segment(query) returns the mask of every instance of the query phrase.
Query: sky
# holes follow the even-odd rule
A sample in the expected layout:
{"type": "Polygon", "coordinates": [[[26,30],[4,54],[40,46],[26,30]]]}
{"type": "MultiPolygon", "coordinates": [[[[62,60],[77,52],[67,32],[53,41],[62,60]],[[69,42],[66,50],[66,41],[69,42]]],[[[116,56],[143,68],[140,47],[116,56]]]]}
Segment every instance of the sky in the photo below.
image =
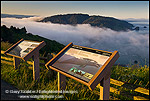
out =
{"type": "Polygon", "coordinates": [[[92,15],[97,15],[110,17],[114,17],[120,19],[134,18],[138,19],[142,18],[147,19],[149,19],[149,1],[1,1],[1,13],[4,14],[12,14],[29,15],[48,16],[50,16],[60,14],[65,14],[80,13],[92,15]]]}

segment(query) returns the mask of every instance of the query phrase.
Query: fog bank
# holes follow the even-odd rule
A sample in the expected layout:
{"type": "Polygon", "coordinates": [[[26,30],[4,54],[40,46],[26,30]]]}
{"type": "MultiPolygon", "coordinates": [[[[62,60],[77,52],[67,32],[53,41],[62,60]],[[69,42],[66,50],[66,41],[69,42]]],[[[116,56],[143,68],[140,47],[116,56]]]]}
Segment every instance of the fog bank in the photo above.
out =
{"type": "Polygon", "coordinates": [[[36,22],[34,21],[40,19],[40,17],[32,17],[30,18],[17,19],[15,18],[1,18],[1,25],[5,25],[8,27],[13,26],[21,28],[24,27],[26,28],[28,33],[33,33],[31,34],[37,35],[53,40],[55,40],[65,45],[66,45],[71,42],[73,42],[73,44],[78,45],[94,48],[102,50],[111,51],[118,50],[120,55],[120,59],[116,62],[122,64],[127,64],[132,63],[136,60],[143,64],[145,64],[145,58],[147,61],[146,63],[149,64],[148,62],[149,60],[149,33],[141,34],[135,31],[121,32],[114,31],[110,29],[106,28],[91,27],[89,24],[81,24],[83,25],[78,24],[77,26],[66,25],[60,24],[54,24],[49,22],[49,23],[36,22]]]}

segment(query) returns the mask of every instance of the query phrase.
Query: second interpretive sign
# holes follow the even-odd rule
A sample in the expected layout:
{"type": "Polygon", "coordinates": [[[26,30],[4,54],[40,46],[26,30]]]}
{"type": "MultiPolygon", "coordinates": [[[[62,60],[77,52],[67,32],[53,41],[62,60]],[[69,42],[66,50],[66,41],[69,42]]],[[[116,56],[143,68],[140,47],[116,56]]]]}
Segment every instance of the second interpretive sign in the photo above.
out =
{"type": "Polygon", "coordinates": [[[43,40],[42,42],[27,40],[22,39],[20,40],[8,49],[6,50],[4,54],[5,54],[18,58],[20,58],[26,61],[34,55],[36,55],[35,52],[40,50],[42,47],[46,45],[46,44],[43,40]]]}
{"type": "Polygon", "coordinates": [[[36,47],[40,44],[40,42],[36,42],[25,40],[23,41],[19,44],[17,45],[19,46],[17,46],[9,52],[7,53],[10,54],[15,55],[21,57],[23,57],[36,47]]]}

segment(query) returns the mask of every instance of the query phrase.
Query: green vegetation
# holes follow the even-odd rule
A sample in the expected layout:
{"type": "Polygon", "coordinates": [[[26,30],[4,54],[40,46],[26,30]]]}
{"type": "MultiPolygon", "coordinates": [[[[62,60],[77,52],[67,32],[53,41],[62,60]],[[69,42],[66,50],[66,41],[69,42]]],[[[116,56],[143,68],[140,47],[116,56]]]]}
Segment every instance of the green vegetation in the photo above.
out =
{"type": "MultiPolygon", "coordinates": [[[[50,77],[50,73],[46,68],[45,69],[40,71],[40,83],[38,84],[35,83],[32,78],[33,76],[32,70],[28,68],[28,64],[26,63],[21,63],[20,65],[20,69],[16,70],[14,69],[12,65],[5,64],[1,63],[1,79],[2,79],[13,85],[19,89],[22,90],[42,90],[49,91],[49,90],[53,91],[57,91],[57,77],[55,78],[50,77]]],[[[96,87],[94,91],[90,91],[87,86],[84,85],[72,79],[68,78],[67,79],[67,84],[66,91],[75,91],[78,93],[72,93],[74,94],[68,93],[63,94],[63,99],[66,100],[98,100],[99,98],[99,89],[97,88],[96,87]]],[[[118,99],[123,100],[132,100],[134,99],[130,96],[128,97],[124,95],[130,95],[130,93],[136,95],[140,95],[142,94],[135,93],[131,90],[121,87],[119,88],[116,86],[112,86],[111,84],[111,87],[113,87],[117,88],[122,92],[126,92],[123,94],[119,95],[115,93],[110,92],[110,100],[118,99]]],[[[121,72],[120,76],[122,76],[126,75],[126,73],[124,69],[121,69],[125,67],[120,67],[121,71],[119,72],[121,72]]],[[[50,93],[46,94],[44,93],[40,93],[40,95],[48,95],[48,96],[52,95],[53,96],[58,94],[56,93],[50,93]]],[[[43,100],[58,100],[62,98],[60,98],[44,98],[43,100]]],[[[111,79],[113,76],[113,74],[115,74],[114,70],[118,71],[116,70],[117,66],[114,66],[112,71],[111,79]]],[[[144,67],[143,71],[148,70],[147,72],[149,72],[149,67],[147,68],[144,67]]],[[[140,87],[144,86],[142,82],[142,84],[137,83],[140,87]]],[[[136,79],[140,79],[142,77],[136,76],[136,79]]],[[[124,81],[128,79],[123,78],[125,79],[123,79],[119,81],[124,81]]],[[[130,72],[133,70],[129,69],[128,68],[128,72],[130,72]]],[[[132,86],[132,83],[129,82],[130,86],[132,86]]],[[[143,74],[140,75],[146,76],[145,73],[143,74]]],[[[141,71],[140,70],[137,74],[141,73],[141,71]]],[[[149,82],[146,80],[144,80],[144,82],[149,82]]],[[[60,93],[60,96],[62,96],[62,93],[60,93]]],[[[42,100],[43,99],[41,98],[38,100],[42,100]]],[[[141,70],[141,68],[138,69],[141,70]]],[[[34,95],[34,94],[35,93],[31,94],[34,95]]],[[[44,68],[44,67],[40,67],[43,68],[44,68]]],[[[117,73],[116,75],[118,75],[117,73]]]]}
{"type": "Polygon", "coordinates": [[[6,50],[14,44],[10,44],[7,40],[6,42],[2,41],[1,42],[1,50],[5,50],[4,51],[6,50]]]}
{"type": "Polygon", "coordinates": [[[136,86],[141,86],[141,87],[149,89],[149,66],[145,65],[143,66],[142,66],[139,68],[137,68],[133,69],[133,66],[129,67],[115,66],[112,67],[112,71],[111,78],[113,78],[117,80],[129,83],[136,86]]]}
{"type": "Polygon", "coordinates": [[[96,16],[90,16],[87,14],[66,14],[64,15],[56,15],[44,18],[43,20],[39,21],[40,22],[47,22],[49,21],[53,23],[66,24],[76,25],[77,24],[90,24],[91,26],[102,27],[100,28],[106,27],[104,28],[109,28],[116,31],[123,31],[132,30],[133,25],[129,23],[126,21],[121,20],[113,18],[113,17],[96,16]]]}
{"type": "MultiPolygon", "coordinates": [[[[32,91],[38,90],[53,91],[57,91],[57,77],[51,76],[51,72],[47,70],[44,66],[42,67],[43,66],[39,67],[43,69],[40,70],[40,81],[37,85],[36,81],[33,81],[33,73],[32,68],[30,69],[31,66],[25,62],[21,62],[19,67],[21,68],[16,70],[15,70],[13,66],[14,65],[4,64],[6,63],[1,63],[1,79],[2,79],[18,88],[18,89],[23,90],[34,90],[32,91]]],[[[134,92],[134,87],[141,87],[149,89],[149,67],[146,66],[137,68],[129,67],[124,67],[117,65],[118,66],[113,66],[111,70],[111,78],[128,83],[128,86],[130,87],[126,87],[124,88],[125,85],[120,87],[117,86],[112,84],[110,86],[118,89],[121,93],[122,94],[118,94],[110,92],[110,100],[133,100],[133,95],[139,96],[143,96],[148,99],[148,96],[143,95],[145,94],[140,94],[136,92],[134,92]],[[128,88],[132,88],[133,89],[128,89],[128,88]]],[[[40,98],[37,100],[98,100],[99,98],[99,88],[95,88],[95,90],[91,91],[88,88],[88,87],[74,80],[67,77],[67,84],[66,91],[74,91],[77,93],[63,93],[65,94],[60,93],[59,96],[58,95],[57,93],[51,93],[45,94],[47,93],[41,93],[35,95],[42,95],[52,96],[53,97],[51,98],[43,98],[45,99],[40,98]],[[63,98],[58,98],[55,96],[62,97],[63,98]],[[54,95],[55,97],[53,98],[54,95]]],[[[12,44],[7,43],[9,42],[1,42],[1,47],[5,47],[5,45],[11,46],[12,44]]],[[[34,95],[36,94],[33,93],[29,95],[34,95]]]]}
{"type": "MultiPolygon", "coordinates": [[[[1,65],[1,78],[21,90],[42,90],[49,91],[49,90],[53,91],[57,91],[57,78],[53,80],[49,75],[49,71],[45,69],[44,71],[40,71],[40,82],[37,86],[36,82],[32,81],[32,70],[26,67],[25,63],[23,63],[20,65],[20,69],[16,70],[15,71],[12,65],[2,64],[1,65]]],[[[71,79],[70,78],[67,82],[67,86],[66,90],[69,91],[76,91],[79,93],[75,93],[73,94],[67,93],[63,95],[64,97],[63,99],[69,100],[82,99],[88,99],[90,100],[95,99],[95,100],[99,98],[100,97],[96,94],[95,94],[88,89],[89,88],[71,79]]],[[[60,98],[48,98],[50,99],[45,98],[44,100],[55,100],[60,98]]],[[[52,93],[46,94],[42,93],[40,94],[47,95],[57,95],[57,93],[50,94],[52,93]]],[[[61,93],[60,95],[62,95],[61,93]]]]}

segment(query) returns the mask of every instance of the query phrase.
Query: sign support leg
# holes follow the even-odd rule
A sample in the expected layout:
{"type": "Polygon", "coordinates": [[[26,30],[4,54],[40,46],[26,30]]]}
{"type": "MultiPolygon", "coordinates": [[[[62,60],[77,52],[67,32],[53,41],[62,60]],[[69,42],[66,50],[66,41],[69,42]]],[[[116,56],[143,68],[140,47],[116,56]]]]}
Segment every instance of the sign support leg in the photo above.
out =
{"type": "Polygon", "coordinates": [[[110,84],[110,75],[109,77],[105,77],[101,80],[100,85],[100,99],[103,100],[109,100],[110,84]]]}
{"type": "Polygon", "coordinates": [[[20,59],[15,57],[13,57],[13,59],[14,69],[18,69],[19,67],[18,66],[20,63],[20,59]]]}
{"type": "Polygon", "coordinates": [[[58,91],[63,90],[65,90],[66,86],[66,76],[65,76],[62,74],[58,72],[58,91]]]}
{"type": "Polygon", "coordinates": [[[40,73],[39,60],[39,51],[35,52],[35,53],[33,57],[33,80],[37,80],[39,83],[40,73]]]}

